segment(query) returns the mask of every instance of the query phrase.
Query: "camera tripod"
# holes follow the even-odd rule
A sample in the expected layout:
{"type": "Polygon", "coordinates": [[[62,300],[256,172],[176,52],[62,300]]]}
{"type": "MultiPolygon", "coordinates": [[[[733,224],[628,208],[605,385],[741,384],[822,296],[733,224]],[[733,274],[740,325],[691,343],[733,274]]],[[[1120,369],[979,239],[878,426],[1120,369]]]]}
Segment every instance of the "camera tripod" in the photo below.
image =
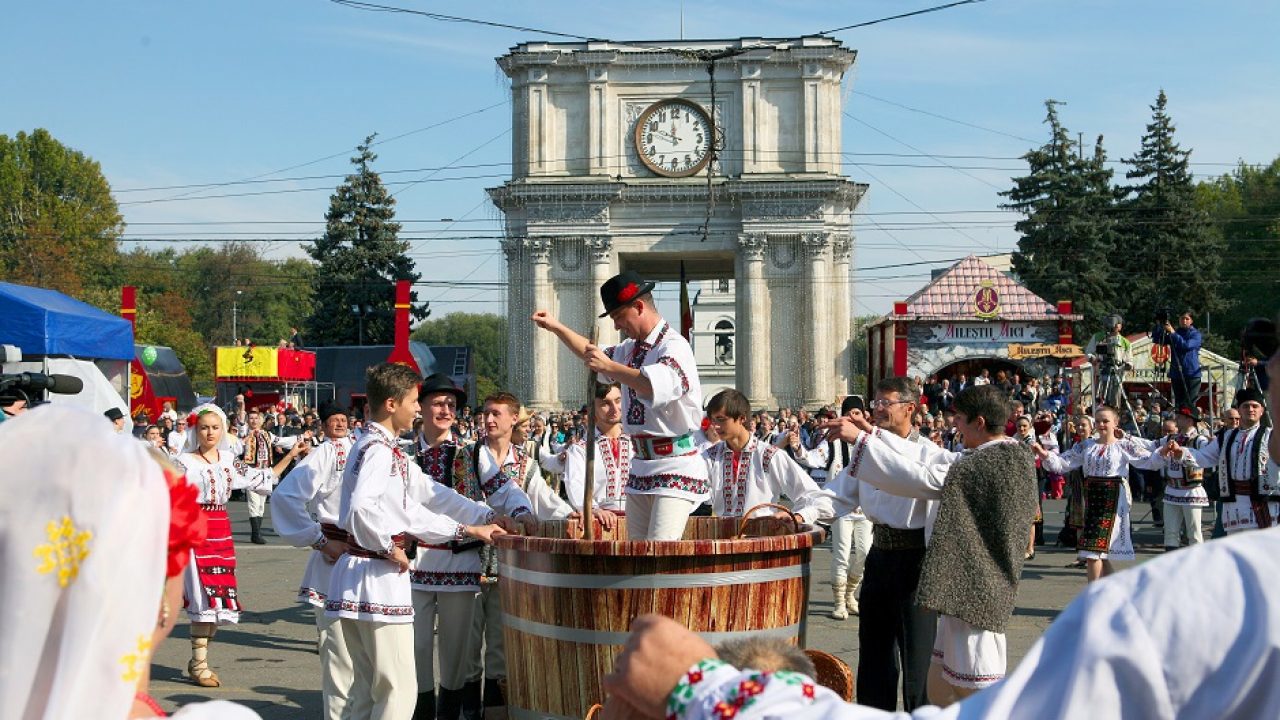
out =
{"type": "Polygon", "coordinates": [[[1096,381],[1097,388],[1094,393],[1094,407],[1100,404],[1112,405],[1113,396],[1119,400],[1114,406],[1117,411],[1127,411],[1134,424],[1137,435],[1142,436],[1142,429],[1138,426],[1136,413],[1124,388],[1122,378],[1123,366],[1114,366],[1105,370],[1097,370],[1096,381]]]}

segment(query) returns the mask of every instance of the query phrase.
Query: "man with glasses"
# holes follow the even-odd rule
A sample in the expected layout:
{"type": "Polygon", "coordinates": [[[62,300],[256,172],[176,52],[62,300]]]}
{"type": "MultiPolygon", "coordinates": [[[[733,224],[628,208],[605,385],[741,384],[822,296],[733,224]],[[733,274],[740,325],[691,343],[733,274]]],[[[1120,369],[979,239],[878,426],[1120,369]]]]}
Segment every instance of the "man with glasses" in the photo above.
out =
{"type": "Polygon", "coordinates": [[[634,454],[626,491],[628,537],[632,540],[680,540],[690,513],[709,496],[710,485],[707,468],[699,452],[697,435],[703,415],[701,387],[691,345],[658,313],[652,294],[655,285],[633,271],[626,271],[606,281],[599,291],[607,314],[627,339],[611,347],[599,348],[543,310],[533,313],[532,322],[553,334],[605,382],[618,382],[622,387],[624,432],[631,436],[634,454]]]}
{"type": "MultiPolygon", "coordinates": [[[[927,704],[927,681],[937,622],[935,614],[915,605],[914,596],[918,586],[927,540],[938,506],[938,501],[894,496],[858,480],[858,473],[866,440],[853,446],[850,462],[824,491],[831,495],[837,514],[860,506],[865,517],[873,523],[872,544],[867,556],[860,597],[859,654],[855,695],[862,704],[890,711],[896,708],[899,673],[902,677],[903,708],[909,711],[927,704]]],[[[871,404],[874,422],[882,430],[913,442],[917,454],[911,458],[927,464],[946,452],[913,429],[912,419],[919,407],[914,383],[907,377],[884,378],[876,387],[876,398],[871,404]]]]}

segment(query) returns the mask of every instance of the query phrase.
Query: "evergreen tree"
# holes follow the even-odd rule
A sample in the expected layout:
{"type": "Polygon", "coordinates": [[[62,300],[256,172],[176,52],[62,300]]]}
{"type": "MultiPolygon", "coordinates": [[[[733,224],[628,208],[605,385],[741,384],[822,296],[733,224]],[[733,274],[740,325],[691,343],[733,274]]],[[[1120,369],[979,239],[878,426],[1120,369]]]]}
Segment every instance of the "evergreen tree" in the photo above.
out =
{"type": "Polygon", "coordinates": [[[1155,311],[1164,307],[1178,313],[1190,307],[1198,319],[1225,306],[1218,286],[1224,243],[1212,231],[1208,215],[1197,203],[1195,187],[1189,168],[1190,150],[1182,150],[1174,139],[1175,126],[1166,111],[1167,99],[1163,89],[1159,94],[1138,154],[1122,161],[1129,167],[1126,177],[1135,183],[1127,187],[1120,209],[1122,239],[1110,260],[1122,292],[1119,308],[1133,331],[1149,328],[1155,311]]]}
{"type": "MultiPolygon", "coordinates": [[[[394,340],[394,282],[401,279],[415,281],[420,277],[407,253],[409,245],[397,238],[401,226],[394,221],[394,201],[371,166],[377,156],[370,149],[375,135],[370,135],[357,149],[359,154],[351,160],[356,169],[331,196],[324,235],[304,248],[319,265],[313,277],[313,311],[306,323],[305,337],[311,346],[356,344],[362,335],[364,344],[387,344],[394,340]]],[[[416,308],[411,312],[419,319],[427,315],[425,308],[416,308]]]]}
{"type": "Polygon", "coordinates": [[[1012,259],[1014,272],[1029,289],[1049,301],[1073,300],[1075,311],[1085,316],[1080,329],[1087,333],[1098,329],[1104,316],[1113,310],[1116,293],[1105,261],[1114,247],[1116,234],[1111,211],[1115,201],[1100,136],[1091,159],[1082,159],[1079,145],[1071,139],[1057,114],[1058,101],[1046,100],[1046,122],[1050,130],[1050,142],[1025,154],[1030,173],[1015,179],[1013,188],[1000,194],[1010,200],[1001,207],[1022,213],[1025,217],[1014,226],[1021,235],[1012,259]]]}

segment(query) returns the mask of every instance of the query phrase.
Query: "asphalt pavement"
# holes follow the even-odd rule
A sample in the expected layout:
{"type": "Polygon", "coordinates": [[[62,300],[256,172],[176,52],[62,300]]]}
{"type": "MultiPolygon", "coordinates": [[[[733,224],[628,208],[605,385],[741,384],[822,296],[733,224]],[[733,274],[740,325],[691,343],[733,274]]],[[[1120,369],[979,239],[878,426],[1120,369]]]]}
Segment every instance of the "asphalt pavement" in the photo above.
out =
{"type": "MultiPolygon", "coordinates": [[[[240,624],[221,627],[210,649],[209,660],[224,685],[210,689],[197,687],[186,678],[185,670],[190,654],[188,626],[182,622],[156,653],[151,689],[153,695],[168,712],[186,703],[215,699],[231,700],[251,707],[266,720],[320,717],[320,678],[313,610],[294,601],[308,550],[286,547],[271,529],[268,511],[266,531],[269,545],[251,545],[244,502],[232,502],[230,509],[237,551],[239,587],[245,609],[240,624]]],[[[1063,501],[1045,501],[1046,543],[1026,565],[1017,600],[1017,605],[1007,633],[1010,669],[1014,668],[1055,617],[1085,585],[1084,569],[1073,567],[1075,551],[1052,546],[1063,517],[1063,501]]],[[[830,551],[826,544],[815,550],[812,560],[808,634],[809,646],[837,655],[856,669],[858,652],[858,617],[842,621],[831,619],[830,551]]],[[[1140,562],[1161,553],[1163,532],[1144,519],[1148,504],[1135,503],[1135,538],[1140,562]]]]}

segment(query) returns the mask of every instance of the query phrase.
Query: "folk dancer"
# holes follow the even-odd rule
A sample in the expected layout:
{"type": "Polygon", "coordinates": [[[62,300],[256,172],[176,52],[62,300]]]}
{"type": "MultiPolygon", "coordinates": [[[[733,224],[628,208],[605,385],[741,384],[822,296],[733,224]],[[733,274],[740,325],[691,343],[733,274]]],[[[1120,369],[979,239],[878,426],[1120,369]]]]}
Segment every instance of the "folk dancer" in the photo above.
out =
{"type": "Polygon", "coordinates": [[[628,270],[606,281],[599,291],[607,314],[627,339],[618,344],[600,349],[541,309],[531,317],[536,325],[551,332],[605,382],[622,383],[624,432],[630,435],[635,452],[626,491],[628,537],[632,540],[680,540],[690,513],[708,496],[709,484],[705,463],[697,452],[696,436],[702,417],[702,392],[691,347],[659,314],[651,294],[655,284],[628,270]]]}
{"type": "MultiPolygon", "coordinates": [[[[867,557],[872,541],[872,524],[858,506],[838,514],[831,522],[833,608],[830,614],[833,619],[844,620],[860,613],[858,599],[867,557]]],[[[811,468],[811,473],[818,484],[824,486],[848,465],[852,456],[852,446],[839,437],[832,437],[819,442],[815,447],[801,455],[801,465],[811,468]]],[[[841,417],[855,419],[866,417],[864,398],[857,395],[848,395],[841,403],[841,417]]]]}
{"type": "MultiPolygon", "coordinates": [[[[1209,498],[1204,486],[1204,470],[1195,466],[1193,461],[1185,461],[1180,457],[1166,456],[1153,452],[1148,459],[1134,464],[1160,471],[1164,481],[1163,501],[1164,515],[1164,547],[1166,552],[1179,549],[1182,535],[1184,531],[1190,545],[1203,543],[1202,518],[1203,509],[1209,507],[1209,498]]],[[[1180,407],[1174,417],[1176,431],[1150,443],[1151,450],[1157,450],[1172,443],[1202,451],[1211,440],[1196,429],[1200,418],[1193,407],[1180,407]]]]}
{"type": "Polygon", "coordinates": [[[425,476],[398,446],[398,435],[411,427],[418,410],[418,374],[406,366],[382,363],[367,370],[368,423],[364,435],[354,446],[344,470],[339,507],[339,526],[349,534],[347,552],[334,564],[326,604],[327,616],[338,619],[343,640],[353,664],[353,680],[343,718],[395,720],[411,717],[416,703],[417,677],[413,666],[414,610],[406,549],[408,542],[441,543],[472,538],[487,542],[513,526],[507,518],[499,518],[488,506],[470,500],[425,476]]]}
{"type": "Polygon", "coordinates": [[[1239,428],[1229,430],[1201,448],[1185,447],[1175,440],[1160,452],[1167,457],[1181,458],[1187,468],[1217,467],[1219,490],[1223,505],[1221,513],[1226,533],[1272,527],[1280,523],[1280,471],[1271,453],[1273,428],[1263,428],[1260,421],[1264,413],[1264,395],[1255,388],[1246,388],[1236,392],[1235,405],[1241,420],[1239,428]]]}
{"type": "Polygon", "coordinates": [[[187,674],[200,687],[216,687],[220,685],[219,677],[210,669],[207,658],[209,645],[219,625],[238,623],[241,607],[235,572],[236,564],[235,551],[226,504],[233,490],[244,489],[250,493],[265,496],[270,493],[278,475],[310,447],[306,444],[296,445],[275,467],[251,468],[240,462],[230,452],[227,440],[227,420],[222,410],[211,403],[195,408],[195,432],[189,433],[183,453],[175,459],[185,470],[188,482],[200,489],[199,501],[207,513],[209,533],[206,543],[192,552],[192,561],[185,570],[185,606],[191,625],[190,633],[192,652],[187,674]]]}
{"type": "MultiPolygon", "coordinates": [[[[831,498],[837,515],[860,507],[873,526],[873,539],[867,557],[860,601],[859,652],[855,692],[862,703],[891,711],[896,707],[900,674],[903,705],[908,711],[927,704],[927,681],[937,625],[935,613],[914,603],[927,544],[938,507],[938,501],[892,495],[860,481],[861,447],[854,447],[850,462],[824,490],[831,498]]],[[[875,425],[914,444],[915,459],[926,462],[946,452],[913,429],[912,418],[917,409],[918,395],[910,378],[896,377],[879,381],[873,406],[875,425]]]]}
{"type": "MultiPolygon", "coordinates": [[[[272,449],[289,450],[298,443],[299,437],[280,437],[263,429],[263,416],[261,411],[255,408],[247,412],[248,433],[242,439],[243,445],[242,462],[250,468],[265,469],[272,467],[272,449]]],[[[266,497],[255,493],[247,493],[246,498],[251,534],[251,541],[255,544],[265,544],[265,540],[261,533],[266,506],[266,497]]],[[[303,441],[310,441],[309,431],[303,441]]]]}
{"type": "MultiPolygon", "coordinates": [[[[566,519],[574,514],[574,509],[553,492],[542,477],[537,465],[512,438],[522,404],[510,393],[500,392],[485,398],[483,416],[485,441],[467,444],[456,452],[452,474],[454,487],[460,494],[504,511],[522,523],[526,533],[536,532],[538,520],[566,519]]],[[[461,661],[466,679],[460,699],[462,716],[468,720],[477,720],[486,708],[506,705],[500,688],[506,677],[505,653],[502,632],[502,619],[495,553],[461,548],[455,556],[459,564],[465,563],[466,583],[477,592],[465,627],[470,627],[470,638],[461,661]]],[[[438,717],[442,720],[456,720],[456,709],[442,693],[438,717]]],[[[612,527],[615,519],[603,512],[595,514],[608,527],[612,527]]],[[[441,622],[462,622],[463,618],[441,616],[441,622]]]]}
{"type": "MultiPolygon", "coordinates": [[[[466,658],[476,594],[479,590],[479,574],[472,568],[474,552],[453,552],[464,544],[462,543],[419,544],[410,572],[414,610],[414,645],[418,694],[413,720],[434,720],[439,709],[442,717],[457,718],[462,706],[465,680],[469,667],[466,658]],[[436,690],[437,674],[433,659],[437,653],[441,662],[438,669],[439,695],[436,690]]],[[[459,407],[466,407],[466,393],[442,373],[434,373],[423,380],[421,388],[423,422],[415,447],[415,461],[426,476],[448,488],[454,488],[453,468],[461,444],[453,432],[459,407]]],[[[468,548],[479,547],[469,542],[468,548]]]]}
{"type": "Polygon", "coordinates": [[[1088,583],[1115,572],[1113,561],[1131,561],[1135,559],[1130,527],[1131,494],[1128,481],[1131,463],[1137,464],[1149,457],[1151,452],[1146,441],[1126,435],[1119,427],[1119,415],[1113,408],[1104,405],[1095,410],[1094,417],[1097,432],[1095,437],[1086,439],[1062,453],[1051,452],[1036,444],[1033,449],[1047,471],[1063,474],[1080,467],[1084,476],[1084,524],[1078,536],[1078,557],[1085,560],[1088,583]]]}
{"type": "MultiPolygon", "coordinates": [[[[833,518],[831,499],[822,494],[817,485],[789,455],[753,436],[746,426],[751,410],[748,399],[739,391],[731,388],[720,391],[707,404],[707,414],[723,439],[704,452],[711,481],[711,500],[715,514],[720,517],[742,517],[757,504],[777,502],[780,495],[785,495],[793,502],[793,513],[807,524],[833,518]]],[[[793,514],[761,507],[751,517],[771,517],[770,527],[788,528],[793,514]]]]}
{"type": "Polygon", "coordinates": [[[291,471],[273,492],[271,505],[273,524],[280,536],[292,546],[312,548],[298,593],[298,601],[314,607],[321,671],[324,718],[338,720],[346,704],[352,681],[352,662],[341,634],[341,625],[324,612],[333,564],[347,551],[346,534],[337,524],[343,473],[354,443],[348,435],[347,417],[338,405],[327,403],[318,408],[325,440],[291,471]]]}
{"type": "Polygon", "coordinates": [[[860,460],[859,482],[902,496],[941,501],[922,567],[916,603],[939,614],[928,683],[929,702],[944,707],[1002,680],[1007,670],[1006,627],[1012,614],[1026,547],[1039,496],[1034,458],[1026,445],[1004,434],[1010,405],[1004,392],[994,385],[969,388],[956,397],[957,424],[970,447],[961,454],[941,453],[922,463],[915,444],[861,421],[841,421],[842,438],[857,444],[860,460]]]}
{"type": "MultiPolygon", "coordinates": [[[[592,404],[597,432],[595,438],[593,507],[608,510],[618,514],[625,514],[626,497],[624,491],[630,472],[633,450],[629,437],[623,432],[620,387],[616,384],[599,383],[596,387],[595,397],[592,404]]],[[[579,441],[565,450],[564,481],[569,504],[577,511],[581,511],[583,506],[586,468],[586,443],[579,441]]]]}

